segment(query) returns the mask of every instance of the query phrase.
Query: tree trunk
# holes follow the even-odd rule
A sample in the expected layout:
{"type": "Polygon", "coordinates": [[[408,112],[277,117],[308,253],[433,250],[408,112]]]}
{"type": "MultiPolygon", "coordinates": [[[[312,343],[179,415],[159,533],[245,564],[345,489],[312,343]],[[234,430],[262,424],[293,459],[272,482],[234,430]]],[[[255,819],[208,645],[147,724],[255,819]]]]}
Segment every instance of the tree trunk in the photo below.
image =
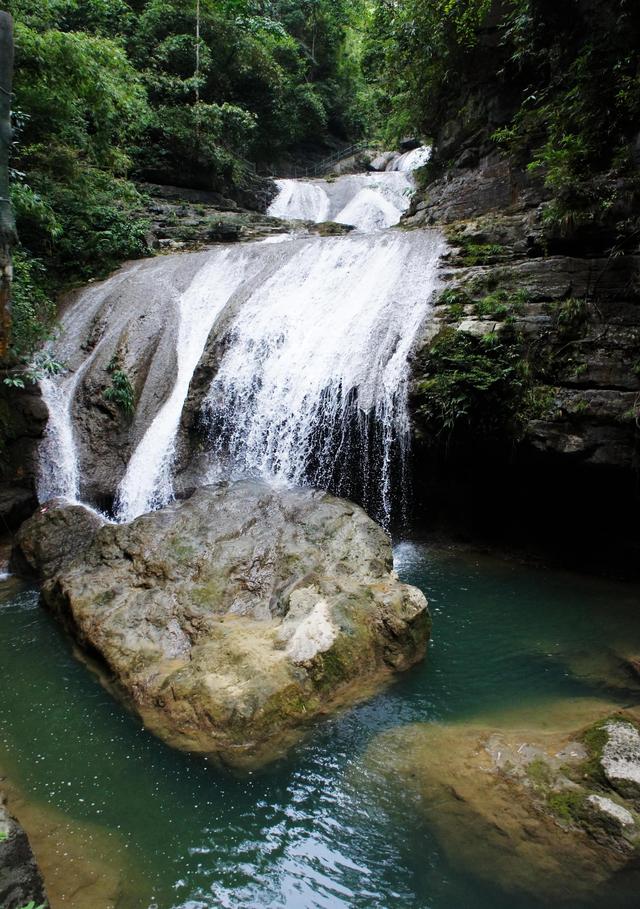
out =
{"type": "Polygon", "coordinates": [[[12,133],[11,128],[11,97],[14,49],[13,40],[13,19],[7,12],[0,11],[0,358],[6,357],[9,341],[11,322],[11,285],[12,275],[11,250],[16,240],[15,224],[9,197],[9,174],[8,165],[12,133]]]}

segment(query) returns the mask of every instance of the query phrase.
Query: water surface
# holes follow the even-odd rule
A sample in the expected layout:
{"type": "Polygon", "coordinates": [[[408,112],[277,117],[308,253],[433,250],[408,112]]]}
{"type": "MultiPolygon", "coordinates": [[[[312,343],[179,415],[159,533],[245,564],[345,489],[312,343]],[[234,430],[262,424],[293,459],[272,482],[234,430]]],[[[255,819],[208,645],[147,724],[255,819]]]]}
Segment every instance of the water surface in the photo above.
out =
{"type": "MultiPolygon", "coordinates": [[[[577,704],[597,697],[621,705],[640,701],[636,683],[621,663],[620,654],[640,653],[640,622],[638,588],[541,570],[470,555],[445,554],[407,542],[396,547],[396,565],[403,579],[420,585],[430,599],[435,629],[427,661],[373,700],[320,725],[314,735],[285,761],[266,771],[239,778],[217,771],[205,761],[172,751],[151,736],[105,692],[88,670],[73,657],[70,643],[37,602],[37,591],[0,583],[0,649],[3,673],[0,713],[0,766],[32,806],[47,806],[63,818],[87,857],[125,868],[116,905],[133,908],[190,909],[268,907],[346,909],[535,909],[537,902],[509,896],[448,864],[418,813],[397,812],[392,795],[369,783],[364,755],[373,738],[389,727],[411,722],[493,722],[508,712],[522,724],[572,697],[577,704]]],[[[81,894],[61,905],[84,907],[81,894]]],[[[61,864],[73,857],[60,855],[61,864]]]]}

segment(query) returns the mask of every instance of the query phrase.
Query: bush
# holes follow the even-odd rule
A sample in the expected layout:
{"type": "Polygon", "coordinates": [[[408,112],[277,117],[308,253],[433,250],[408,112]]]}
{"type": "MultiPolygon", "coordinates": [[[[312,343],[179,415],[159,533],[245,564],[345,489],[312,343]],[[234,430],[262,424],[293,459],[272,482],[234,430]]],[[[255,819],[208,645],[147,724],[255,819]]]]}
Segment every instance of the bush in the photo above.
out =
{"type": "Polygon", "coordinates": [[[12,355],[19,360],[28,357],[35,349],[43,344],[49,337],[54,323],[56,312],[55,304],[43,288],[46,283],[45,269],[42,261],[32,257],[23,247],[15,248],[13,258],[14,274],[12,294],[12,355]]]}
{"type": "Polygon", "coordinates": [[[128,376],[117,358],[113,358],[108,365],[108,370],[111,374],[111,385],[105,389],[103,395],[105,399],[112,402],[126,414],[133,414],[135,407],[135,398],[134,391],[128,376]]]}
{"type": "Polygon", "coordinates": [[[524,413],[526,397],[530,384],[529,369],[519,339],[505,329],[499,334],[492,333],[479,337],[447,327],[436,336],[420,365],[417,393],[418,413],[435,436],[456,437],[472,434],[476,437],[495,438],[517,436],[524,413]]]}
{"type": "Polygon", "coordinates": [[[165,181],[181,185],[193,185],[222,190],[241,183],[243,174],[242,165],[238,158],[239,151],[250,143],[255,124],[254,117],[240,108],[230,104],[217,105],[201,103],[192,105],[160,106],[151,115],[140,145],[134,149],[138,173],[148,179],[159,182],[165,181]]]}

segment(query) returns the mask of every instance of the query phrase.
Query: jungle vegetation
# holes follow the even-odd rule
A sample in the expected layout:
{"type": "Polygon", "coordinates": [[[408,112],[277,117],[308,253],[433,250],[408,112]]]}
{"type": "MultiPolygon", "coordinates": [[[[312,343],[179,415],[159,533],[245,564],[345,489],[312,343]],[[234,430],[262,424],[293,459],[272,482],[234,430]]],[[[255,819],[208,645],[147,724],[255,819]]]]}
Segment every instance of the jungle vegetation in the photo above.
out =
{"type": "Polygon", "coordinates": [[[637,185],[640,121],[640,4],[635,0],[366,0],[39,0],[5,0],[4,7],[14,16],[16,53],[13,112],[12,198],[20,240],[15,252],[13,357],[27,358],[48,334],[55,316],[54,298],[60,289],[107,272],[122,260],[149,253],[139,181],[187,185],[230,194],[250,182],[254,168],[366,137],[390,146],[407,134],[436,139],[435,167],[451,166],[463,136],[502,149],[544,180],[553,200],[549,216],[568,223],[605,218],[637,185]],[[458,138],[456,150],[446,138],[453,132],[458,138]]]}

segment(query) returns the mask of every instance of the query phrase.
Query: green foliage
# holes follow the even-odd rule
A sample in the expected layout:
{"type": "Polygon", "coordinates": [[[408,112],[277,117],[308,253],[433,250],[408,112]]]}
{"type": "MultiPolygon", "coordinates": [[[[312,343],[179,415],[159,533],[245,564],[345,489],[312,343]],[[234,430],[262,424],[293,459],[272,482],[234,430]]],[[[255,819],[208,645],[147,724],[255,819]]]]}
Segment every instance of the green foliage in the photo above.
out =
{"type": "Polygon", "coordinates": [[[428,135],[433,128],[460,114],[451,103],[452,97],[457,97],[465,72],[474,69],[474,53],[478,32],[492,5],[491,0],[407,0],[400,4],[390,4],[382,0],[375,2],[363,63],[368,76],[377,91],[377,106],[380,112],[380,131],[386,142],[391,142],[412,133],[428,135]]]}
{"type": "Polygon", "coordinates": [[[29,384],[33,385],[45,378],[63,372],[64,366],[52,357],[48,350],[42,350],[35,353],[30,360],[22,359],[22,366],[17,366],[2,380],[6,386],[23,389],[29,384]]]}
{"type": "Polygon", "coordinates": [[[43,261],[48,259],[50,288],[54,289],[71,280],[76,281],[105,274],[126,258],[136,258],[148,252],[145,236],[148,223],[135,213],[141,204],[141,199],[132,184],[96,167],[84,165],[69,148],[50,148],[46,161],[37,156],[32,158],[31,186],[14,184],[13,199],[21,242],[35,256],[43,261]],[[31,204],[34,199],[41,200],[38,204],[31,204]]]}
{"type": "Polygon", "coordinates": [[[407,0],[399,5],[376,0],[364,61],[379,95],[378,104],[383,124],[380,131],[389,139],[412,133],[428,135],[435,128],[441,141],[424,174],[425,185],[460,154],[467,138],[472,146],[488,146],[488,129],[493,130],[493,140],[544,182],[552,195],[544,216],[551,232],[569,233],[582,226],[612,218],[621,224],[633,211],[640,185],[634,162],[634,149],[640,117],[640,69],[638,65],[638,37],[640,33],[640,5],[634,0],[579,0],[556,4],[543,0],[503,0],[492,3],[481,0],[407,0]]]}
{"type": "Polygon", "coordinates": [[[99,30],[99,22],[114,22],[112,14],[120,4],[94,0],[86,5],[68,0],[50,0],[38,7],[18,1],[9,5],[16,19],[15,117],[14,176],[11,191],[20,243],[15,251],[13,297],[12,362],[15,368],[7,380],[17,386],[24,380],[14,370],[30,370],[31,353],[50,337],[55,321],[55,296],[64,286],[106,273],[124,259],[146,254],[145,224],[135,213],[140,201],[134,187],[121,176],[129,165],[128,145],[139,131],[141,122],[149,115],[144,87],[119,40],[78,30],[84,14],[92,30],[99,30]]]}
{"type": "Polygon", "coordinates": [[[515,317],[522,314],[526,305],[529,300],[529,296],[526,290],[522,289],[511,293],[505,290],[497,290],[475,301],[474,305],[477,316],[488,317],[501,321],[513,321],[515,317]]]}
{"type": "Polygon", "coordinates": [[[538,0],[511,0],[511,9],[504,23],[504,40],[510,54],[510,65],[523,84],[522,103],[512,122],[497,132],[494,138],[535,172],[540,172],[554,197],[546,213],[547,221],[569,231],[582,224],[606,217],[608,211],[621,202],[627,191],[620,177],[633,171],[631,148],[640,114],[640,72],[638,68],[637,42],[640,31],[640,7],[629,0],[615,0],[608,4],[583,4],[577,9],[559,4],[550,11],[538,0]],[[598,179],[598,175],[612,170],[613,182],[598,179]]]}
{"type": "Polygon", "coordinates": [[[584,298],[570,298],[558,303],[547,304],[546,308],[553,319],[555,328],[561,340],[568,341],[580,332],[589,317],[589,304],[584,298]]]}
{"type": "Polygon", "coordinates": [[[55,304],[42,287],[45,283],[43,262],[29,255],[21,246],[14,250],[13,260],[14,274],[12,294],[12,351],[14,358],[19,360],[26,357],[49,337],[55,319],[55,304]]]}
{"type": "Polygon", "coordinates": [[[332,133],[345,141],[360,137],[368,128],[370,100],[360,65],[363,48],[362,26],[369,13],[365,0],[270,0],[257,6],[252,0],[200,0],[199,44],[196,40],[196,0],[25,0],[8,0],[6,7],[14,16],[16,44],[12,199],[21,243],[16,256],[14,359],[19,363],[48,338],[55,322],[53,301],[61,289],[107,273],[124,260],[149,254],[142,201],[128,177],[213,189],[233,196],[255,181],[253,162],[269,161],[302,143],[323,143],[332,133]]]}
{"type": "Polygon", "coordinates": [[[544,788],[550,784],[552,779],[551,769],[547,761],[539,757],[536,757],[526,765],[526,771],[527,777],[538,787],[544,788]]]}
{"type": "Polygon", "coordinates": [[[158,106],[149,119],[139,145],[133,150],[139,170],[149,179],[162,182],[182,183],[186,172],[192,182],[219,189],[241,184],[245,167],[237,155],[248,142],[255,127],[255,117],[242,109],[230,104],[217,105],[202,103],[192,105],[158,106]]]}
{"type": "Polygon", "coordinates": [[[420,415],[435,435],[472,434],[476,437],[508,437],[518,433],[530,380],[528,366],[517,337],[506,332],[478,337],[448,328],[440,332],[433,341],[423,361],[418,386],[420,415]]]}
{"type": "Polygon", "coordinates": [[[441,305],[450,306],[455,305],[464,306],[470,304],[472,301],[468,294],[464,291],[459,289],[447,288],[440,295],[437,301],[437,305],[441,305]]]}
{"type": "Polygon", "coordinates": [[[480,243],[474,242],[473,238],[467,235],[462,231],[455,228],[449,228],[446,232],[447,239],[452,246],[460,247],[463,264],[470,267],[473,266],[491,264],[505,255],[506,250],[503,245],[495,243],[480,243]]]}
{"type": "Polygon", "coordinates": [[[473,266],[490,264],[505,253],[504,247],[498,244],[485,244],[465,243],[463,246],[463,262],[465,266],[473,266]]]}
{"type": "Polygon", "coordinates": [[[133,387],[127,374],[124,370],[118,358],[114,357],[110,362],[107,368],[111,375],[111,385],[104,390],[103,395],[106,400],[112,402],[127,415],[132,414],[135,408],[135,396],[133,387]]]}
{"type": "Polygon", "coordinates": [[[550,417],[555,407],[555,392],[553,388],[545,385],[532,385],[526,392],[524,399],[523,413],[529,420],[546,419],[550,417]]]}
{"type": "Polygon", "coordinates": [[[21,138],[21,158],[29,158],[32,150],[41,155],[52,141],[72,148],[88,162],[115,171],[124,169],[127,160],[122,145],[137,129],[146,109],[145,95],[141,80],[129,61],[123,48],[113,40],[77,32],[64,32],[54,28],[39,31],[24,25],[18,16],[15,27],[16,57],[15,91],[18,108],[25,116],[21,138]]]}
{"type": "Polygon", "coordinates": [[[465,305],[460,302],[455,302],[448,305],[448,310],[446,318],[448,322],[457,322],[463,319],[465,312],[465,305]]]}
{"type": "Polygon", "coordinates": [[[479,298],[474,298],[466,291],[459,289],[447,289],[439,296],[438,305],[447,307],[448,311],[447,316],[448,320],[459,320],[465,315],[465,307],[472,306],[476,316],[483,318],[490,318],[508,323],[515,321],[516,317],[522,314],[531,297],[525,289],[510,291],[502,289],[492,291],[479,298]]]}
{"type": "MultiPolygon", "coordinates": [[[[175,153],[171,133],[163,133],[174,114],[190,106],[197,108],[190,116],[197,122],[200,102],[226,114],[227,123],[220,125],[220,116],[201,124],[209,149],[199,149],[200,156],[218,148],[211,158],[214,187],[229,175],[215,170],[224,153],[264,161],[302,141],[322,142],[330,130],[347,139],[361,135],[367,124],[367,106],[362,96],[366,88],[360,74],[361,40],[358,33],[367,8],[362,0],[274,0],[258,8],[247,0],[226,3],[201,2],[199,59],[196,72],[195,47],[195,4],[174,0],[146,0],[127,41],[133,61],[142,74],[153,111],[149,126],[159,146],[160,160],[175,153]],[[229,130],[229,115],[235,116],[237,126],[229,130]]],[[[203,169],[196,155],[194,174],[189,173],[190,157],[183,161],[183,172],[202,183],[203,169]]],[[[143,157],[138,164],[144,173],[150,162],[143,157]]]]}

